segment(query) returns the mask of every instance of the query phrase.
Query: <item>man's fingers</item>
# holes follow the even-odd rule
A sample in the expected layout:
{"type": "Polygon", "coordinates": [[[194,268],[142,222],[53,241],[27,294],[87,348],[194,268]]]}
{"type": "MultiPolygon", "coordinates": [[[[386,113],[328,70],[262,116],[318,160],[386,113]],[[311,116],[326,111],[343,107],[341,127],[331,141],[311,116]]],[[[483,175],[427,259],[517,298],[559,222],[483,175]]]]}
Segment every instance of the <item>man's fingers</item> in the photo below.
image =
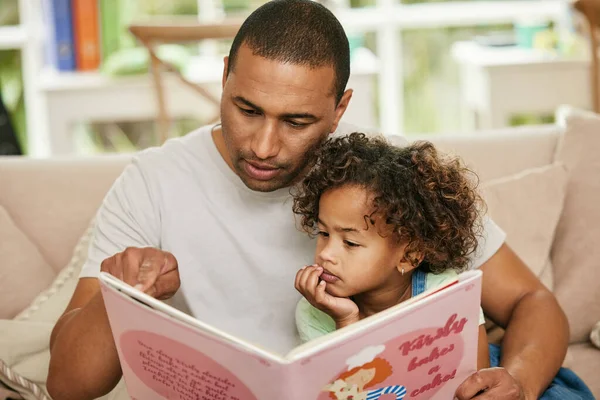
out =
{"type": "Polygon", "coordinates": [[[470,399],[477,400],[521,400],[524,398],[520,396],[520,392],[513,389],[500,386],[495,387],[491,388],[477,394],[470,399]]]}
{"type": "Polygon", "coordinates": [[[163,252],[164,258],[165,256],[164,263],[160,272],[161,274],[165,274],[171,271],[179,269],[178,268],[178,264],[176,258],[171,253],[167,252],[163,252]]]}
{"type": "Polygon", "coordinates": [[[164,264],[164,257],[155,258],[157,257],[150,257],[142,259],[137,275],[135,287],[143,291],[147,291],[150,287],[154,285],[157,279],[164,264]]]}
{"type": "Polygon", "coordinates": [[[101,265],[101,271],[107,272],[128,284],[154,297],[165,299],[170,297],[176,292],[180,285],[177,259],[170,253],[154,248],[138,248],[130,247],[111,257],[104,260],[101,265]],[[164,276],[164,279],[159,279],[164,276]]]}
{"type": "Polygon", "coordinates": [[[121,272],[123,276],[123,281],[133,286],[138,283],[138,278],[139,266],[143,258],[143,254],[141,249],[135,248],[128,248],[116,256],[117,260],[118,268],[121,272]]]}
{"type": "Polygon", "coordinates": [[[159,276],[156,281],[151,288],[155,289],[153,294],[147,293],[160,300],[164,300],[169,298],[173,296],[180,286],[180,281],[179,274],[177,270],[173,270],[159,276]]]}
{"type": "Polygon", "coordinates": [[[102,272],[106,272],[112,275],[118,279],[124,281],[122,270],[122,269],[116,267],[117,263],[117,257],[120,255],[116,255],[116,256],[105,259],[101,264],[101,270],[102,272]]]}
{"type": "Polygon", "coordinates": [[[492,386],[493,378],[493,374],[489,374],[486,372],[492,372],[489,370],[482,370],[476,372],[468,377],[457,389],[455,393],[455,399],[462,400],[469,400],[475,397],[479,393],[487,389],[492,386]]]}

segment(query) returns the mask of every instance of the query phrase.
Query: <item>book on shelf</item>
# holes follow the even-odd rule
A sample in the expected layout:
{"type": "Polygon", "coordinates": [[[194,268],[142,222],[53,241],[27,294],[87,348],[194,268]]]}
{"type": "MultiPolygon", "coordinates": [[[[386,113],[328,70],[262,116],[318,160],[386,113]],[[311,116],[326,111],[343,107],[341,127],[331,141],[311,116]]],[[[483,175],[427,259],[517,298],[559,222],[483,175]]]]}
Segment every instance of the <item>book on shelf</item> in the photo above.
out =
{"type": "Polygon", "coordinates": [[[72,0],[72,11],[76,61],[77,71],[88,71],[97,70],[100,64],[100,48],[99,15],[98,0],[72,0]]]}
{"type": "Polygon", "coordinates": [[[76,63],[74,37],[73,29],[71,0],[42,0],[42,9],[44,20],[45,41],[44,45],[47,64],[59,71],[72,71],[76,70],[76,63]]]}

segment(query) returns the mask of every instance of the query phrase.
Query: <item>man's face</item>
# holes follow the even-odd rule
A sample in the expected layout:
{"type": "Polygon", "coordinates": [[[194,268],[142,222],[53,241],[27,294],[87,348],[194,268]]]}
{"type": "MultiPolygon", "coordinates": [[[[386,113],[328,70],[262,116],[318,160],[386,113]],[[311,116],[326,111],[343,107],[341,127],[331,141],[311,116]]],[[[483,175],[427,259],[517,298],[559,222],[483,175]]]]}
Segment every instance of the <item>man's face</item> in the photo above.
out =
{"type": "Polygon", "coordinates": [[[250,48],[242,44],[238,52],[234,67],[226,77],[227,59],[223,79],[223,91],[221,103],[221,131],[214,134],[215,141],[223,158],[250,189],[263,192],[268,192],[289,186],[302,177],[309,167],[309,158],[314,151],[335,129],[348,104],[352,93],[349,89],[337,105],[334,90],[334,71],[332,67],[311,68],[267,59],[253,54],[250,48]]]}

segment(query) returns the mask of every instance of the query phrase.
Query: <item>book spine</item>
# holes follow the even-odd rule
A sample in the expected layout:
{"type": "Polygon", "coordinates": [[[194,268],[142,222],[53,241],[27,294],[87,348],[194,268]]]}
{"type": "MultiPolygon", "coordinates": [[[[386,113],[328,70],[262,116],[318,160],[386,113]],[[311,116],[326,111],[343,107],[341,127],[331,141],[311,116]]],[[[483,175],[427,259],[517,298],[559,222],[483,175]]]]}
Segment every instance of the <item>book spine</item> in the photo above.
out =
{"type": "Polygon", "coordinates": [[[108,57],[119,49],[119,43],[121,31],[121,22],[119,8],[119,0],[100,0],[100,33],[102,48],[102,53],[101,57],[104,62],[108,57]]]}
{"type": "Polygon", "coordinates": [[[98,21],[99,19],[98,1],[94,0],[73,0],[73,15],[77,70],[84,71],[96,70],[99,66],[100,62],[99,25],[98,21]]]}
{"type": "Polygon", "coordinates": [[[74,40],[73,30],[71,0],[45,0],[44,5],[45,19],[49,29],[46,31],[50,34],[46,41],[48,62],[59,71],[72,71],[76,69],[76,64],[74,40]]]}

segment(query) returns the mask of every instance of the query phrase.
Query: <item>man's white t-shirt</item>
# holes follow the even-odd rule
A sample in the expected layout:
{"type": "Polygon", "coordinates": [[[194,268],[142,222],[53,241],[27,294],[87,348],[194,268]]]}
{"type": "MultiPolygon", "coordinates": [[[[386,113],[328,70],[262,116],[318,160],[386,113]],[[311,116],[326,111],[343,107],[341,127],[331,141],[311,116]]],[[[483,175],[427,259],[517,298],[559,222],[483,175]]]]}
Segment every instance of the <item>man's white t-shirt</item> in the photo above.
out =
{"type": "MultiPolygon", "coordinates": [[[[181,138],[169,140],[164,146],[140,152],[113,185],[97,214],[93,240],[90,245],[88,258],[79,277],[97,277],[103,260],[129,247],[155,247],[172,253],[178,261],[181,285],[174,302],[197,318],[222,330],[273,351],[285,353],[300,343],[295,328],[295,308],[300,296],[294,288],[295,273],[303,266],[313,263],[315,241],[296,228],[289,187],[268,193],[249,190],[224,161],[212,140],[211,127],[206,126],[181,138]]],[[[493,255],[505,240],[505,234],[491,220],[486,218],[484,239],[472,262],[472,267],[478,267],[493,255]]],[[[352,129],[345,125],[335,133],[349,133],[352,129]]],[[[391,141],[401,145],[407,142],[398,136],[391,141]]]]}

